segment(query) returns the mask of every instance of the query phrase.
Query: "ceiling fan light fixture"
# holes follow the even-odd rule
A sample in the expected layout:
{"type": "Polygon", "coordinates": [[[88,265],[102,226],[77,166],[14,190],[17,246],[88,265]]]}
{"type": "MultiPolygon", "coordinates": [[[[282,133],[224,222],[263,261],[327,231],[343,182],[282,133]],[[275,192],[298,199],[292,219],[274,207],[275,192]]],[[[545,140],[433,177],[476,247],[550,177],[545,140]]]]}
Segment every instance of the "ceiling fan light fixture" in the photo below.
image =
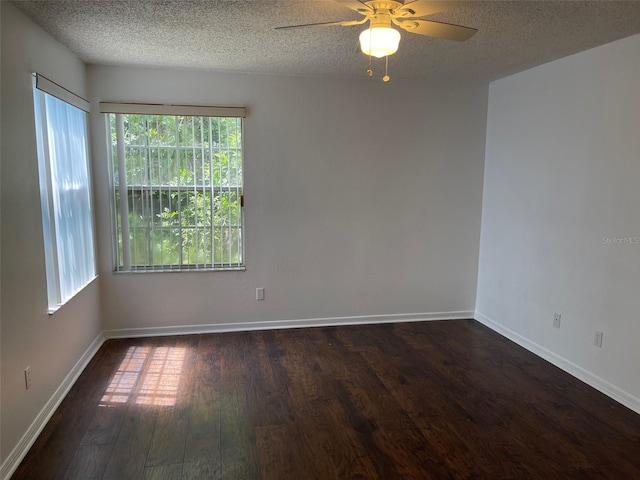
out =
{"type": "Polygon", "coordinates": [[[372,27],[362,31],[359,37],[361,49],[365,54],[380,58],[391,55],[398,50],[399,43],[401,36],[398,31],[390,27],[385,26],[383,27],[372,27]]]}

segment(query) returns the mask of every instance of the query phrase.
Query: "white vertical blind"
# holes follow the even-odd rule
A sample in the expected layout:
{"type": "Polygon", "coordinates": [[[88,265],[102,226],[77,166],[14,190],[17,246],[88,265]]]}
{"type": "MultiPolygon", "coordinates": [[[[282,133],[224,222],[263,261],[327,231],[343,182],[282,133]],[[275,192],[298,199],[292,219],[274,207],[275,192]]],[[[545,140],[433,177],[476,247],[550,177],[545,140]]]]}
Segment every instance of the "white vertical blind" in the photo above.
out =
{"type": "MultiPolygon", "coordinates": [[[[107,113],[114,174],[113,178],[117,251],[115,271],[161,271],[203,269],[243,269],[242,205],[242,118],[227,116],[214,117],[191,115],[121,113],[116,104],[101,104],[101,109],[116,111],[107,113]]],[[[206,107],[210,109],[224,108],[224,113],[234,112],[242,115],[245,110],[237,107],[206,107]]]]}
{"type": "MultiPolygon", "coordinates": [[[[131,259],[129,241],[129,227],[128,216],[129,218],[128,202],[124,202],[120,204],[120,223],[122,231],[122,249],[123,259],[122,257],[123,266],[128,270],[131,266],[131,259]]],[[[124,143],[120,142],[117,147],[117,157],[118,171],[126,172],[126,163],[124,143]]],[[[116,114],[115,119],[117,136],[120,138],[124,137],[124,122],[122,114],[116,114]]],[[[128,198],[127,180],[126,175],[123,175],[120,181],[118,191],[120,198],[128,198]]]]}
{"type": "Polygon", "coordinates": [[[43,224],[49,311],[53,312],[90,282],[96,276],[92,210],[88,156],[87,114],[82,110],[38,89],[37,83],[34,87],[34,100],[43,224]]]}

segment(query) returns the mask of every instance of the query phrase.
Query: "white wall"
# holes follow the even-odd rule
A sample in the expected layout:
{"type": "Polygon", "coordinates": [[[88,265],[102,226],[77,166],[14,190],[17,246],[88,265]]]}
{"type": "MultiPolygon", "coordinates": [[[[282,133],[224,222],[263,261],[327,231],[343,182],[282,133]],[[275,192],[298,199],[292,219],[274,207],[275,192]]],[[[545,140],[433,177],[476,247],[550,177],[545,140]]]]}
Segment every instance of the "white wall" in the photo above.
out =
{"type": "Polygon", "coordinates": [[[640,36],[634,36],[493,82],[490,86],[477,308],[477,317],[640,412],[640,220],[640,36]],[[604,332],[603,348],[592,345],[595,330],[604,332]],[[561,330],[553,329],[553,312],[562,313],[561,330]],[[606,244],[602,238],[616,239],[620,243],[606,244]]]}
{"type": "Polygon", "coordinates": [[[487,94],[487,87],[458,86],[432,87],[418,82],[350,80],[219,74],[193,71],[161,70],[101,66],[89,68],[89,88],[94,107],[101,101],[246,105],[249,113],[245,123],[246,272],[198,273],[112,274],[108,179],[103,117],[97,113],[92,114],[94,157],[97,188],[100,264],[105,329],[142,328],[324,318],[340,321],[342,317],[447,312],[453,316],[470,315],[475,304],[487,94]],[[266,301],[255,302],[255,287],[265,287],[266,301]]]}
{"type": "Polygon", "coordinates": [[[33,108],[31,73],[36,71],[80,94],[85,94],[85,69],[83,64],[7,2],[1,2],[1,171],[1,283],[2,289],[1,318],[1,442],[0,463],[4,462],[67,375],[100,332],[99,286],[97,280],[52,316],[47,315],[47,301],[33,108]],[[23,371],[30,364],[33,384],[31,389],[25,390],[23,371]]]}

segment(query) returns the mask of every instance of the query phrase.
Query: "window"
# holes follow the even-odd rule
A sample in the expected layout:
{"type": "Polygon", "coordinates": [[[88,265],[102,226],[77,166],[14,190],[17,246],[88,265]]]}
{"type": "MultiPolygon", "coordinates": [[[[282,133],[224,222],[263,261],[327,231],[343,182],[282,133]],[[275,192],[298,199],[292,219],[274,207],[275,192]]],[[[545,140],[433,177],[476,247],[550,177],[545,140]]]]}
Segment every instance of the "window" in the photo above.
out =
{"type": "Polygon", "coordinates": [[[52,313],[94,279],[96,275],[94,248],[94,238],[90,184],[87,125],[88,102],[36,73],[33,88],[43,229],[49,313],[52,313]]]}
{"type": "Polygon", "coordinates": [[[243,269],[242,209],[243,205],[242,178],[242,120],[244,108],[168,106],[102,103],[101,110],[107,114],[112,160],[116,271],[161,271],[207,269],[243,269]]]}

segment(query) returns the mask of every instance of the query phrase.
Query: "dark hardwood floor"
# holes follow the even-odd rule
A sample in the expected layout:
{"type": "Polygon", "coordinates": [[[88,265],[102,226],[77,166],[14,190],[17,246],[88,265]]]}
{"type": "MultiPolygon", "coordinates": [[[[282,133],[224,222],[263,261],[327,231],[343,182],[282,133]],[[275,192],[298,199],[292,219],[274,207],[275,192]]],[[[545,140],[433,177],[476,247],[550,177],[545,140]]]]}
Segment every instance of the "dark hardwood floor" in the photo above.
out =
{"type": "Polygon", "coordinates": [[[90,363],[14,474],[13,479],[114,479],[301,479],[640,479],[640,416],[472,320],[283,330],[107,341],[90,363]]]}

